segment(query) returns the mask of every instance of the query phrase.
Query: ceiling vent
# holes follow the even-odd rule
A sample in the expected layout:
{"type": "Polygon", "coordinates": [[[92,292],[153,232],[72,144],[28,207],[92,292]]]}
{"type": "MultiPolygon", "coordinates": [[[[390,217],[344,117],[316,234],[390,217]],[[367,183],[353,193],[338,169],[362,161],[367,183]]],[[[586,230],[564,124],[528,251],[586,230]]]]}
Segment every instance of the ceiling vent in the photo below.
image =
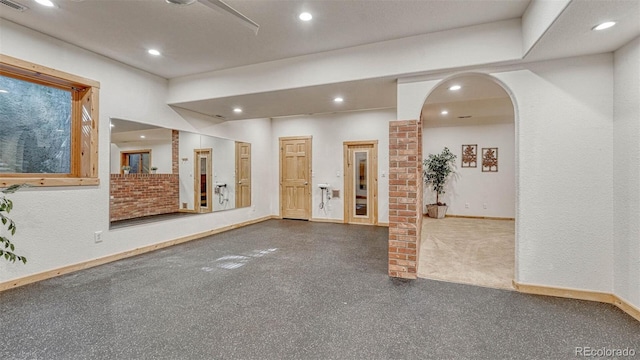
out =
{"type": "Polygon", "coordinates": [[[0,4],[2,5],[21,12],[22,12],[29,9],[25,6],[16,2],[9,0],[0,0],[0,4]]]}
{"type": "Polygon", "coordinates": [[[473,117],[470,115],[464,115],[466,116],[458,116],[459,119],[465,119],[473,117]]]}

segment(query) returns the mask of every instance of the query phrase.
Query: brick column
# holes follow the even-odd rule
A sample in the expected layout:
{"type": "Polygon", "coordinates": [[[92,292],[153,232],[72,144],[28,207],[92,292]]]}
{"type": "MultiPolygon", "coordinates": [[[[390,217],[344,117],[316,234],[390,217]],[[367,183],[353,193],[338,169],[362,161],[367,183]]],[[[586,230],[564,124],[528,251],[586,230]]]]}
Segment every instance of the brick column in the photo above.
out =
{"type": "Polygon", "coordinates": [[[177,130],[172,130],[172,173],[175,174],[179,174],[179,131],[177,130]]]}
{"type": "Polygon", "coordinates": [[[389,276],[410,279],[416,279],[421,232],[422,216],[422,129],[421,122],[417,120],[390,121],[389,142],[390,159],[389,170],[389,266],[388,270],[389,276]]]}

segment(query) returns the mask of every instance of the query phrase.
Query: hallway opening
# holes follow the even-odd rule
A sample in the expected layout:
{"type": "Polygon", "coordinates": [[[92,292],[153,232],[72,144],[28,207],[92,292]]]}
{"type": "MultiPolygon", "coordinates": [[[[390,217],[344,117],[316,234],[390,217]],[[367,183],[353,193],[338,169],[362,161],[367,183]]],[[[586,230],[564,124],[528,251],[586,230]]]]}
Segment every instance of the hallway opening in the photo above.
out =
{"type": "MultiPolygon", "coordinates": [[[[424,158],[442,152],[445,147],[456,155],[454,172],[449,178],[439,199],[447,205],[446,219],[425,218],[422,225],[418,277],[506,289],[511,289],[515,273],[515,261],[516,184],[515,107],[508,92],[491,76],[473,73],[457,75],[444,80],[427,96],[422,109],[421,118],[423,129],[422,145],[424,158]]],[[[435,203],[436,192],[425,183],[422,200],[425,205],[435,203]]]]}

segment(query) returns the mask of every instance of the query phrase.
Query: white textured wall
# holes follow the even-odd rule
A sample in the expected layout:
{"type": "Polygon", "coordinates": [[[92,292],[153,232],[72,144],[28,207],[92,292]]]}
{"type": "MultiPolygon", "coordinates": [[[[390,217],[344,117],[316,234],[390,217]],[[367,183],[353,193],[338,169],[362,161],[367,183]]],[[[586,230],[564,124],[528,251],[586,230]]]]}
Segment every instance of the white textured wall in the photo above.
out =
{"type": "Polygon", "coordinates": [[[614,292],[640,309],[640,124],[640,38],[637,38],[615,52],[614,57],[614,151],[613,155],[614,189],[614,292]]]}
{"type": "Polygon", "coordinates": [[[522,18],[522,32],[524,53],[528,53],[531,49],[561,14],[572,0],[532,0],[522,18]]]}
{"type": "MultiPolygon", "coordinates": [[[[440,196],[440,202],[446,202],[449,207],[447,213],[453,215],[515,218],[515,125],[511,124],[495,124],[478,126],[423,127],[423,159],[428,157],[429,153],[440,153],[446,145],[457,157],[456,162],[456,174],[450,178],[445,189],[446,193],[440,196]],[[482,172],[481,161],[483,147],[498,147],[498,172],[482,172]],[[462,144],[477,144],[478,158],[477,168],[461,168],[462,144]],[[467,209],[464,204],[470,204],[467,209]]],[[[424,198],[424,204],[435,203],[436,195],[432,188],[425,185],[424,198]]]]}
{"type": "MultiPolygon", "coordinates": [[[[135,69],[7,21],[0,21],[0,41],[2,53],[11,56],[92,79],[100,82],[99,171],[100,185],[87,187],[34,188],[23,190],[11,197],[15,200],[15,209],[11,214],[18,224],[18,231],[14,239],[19,253],[28,257],[29,262],[25,265],[0,262],[0,282],[6,281],[136,248],[265,216],[271,214],[271,200],[254,195],[270,191],[270,187],[259,184],[254,186],[253,207],[201,215],[116,230],[109,230],[109,184],[110,162],[109,117],[148,123],[168,128],[193,131],[197,128],[187,119],[182,118],[166,104],[167,88],[166,80],[135,69]],[[103,242],[98,244],[93,241],[94,231],[103,231],[103,242]]],[[[271,170],[270,122],[262,118],[225,125],[221,136],[251,142],[254,158],[252,169],[254,176],[270,179],[271,170]]]]}
{"type": "Polygon", "coordinates": [[[343,221],[344,217],[344,184],[343,145],[344,141],[378,140],[378,222],[388,223],[388,178],[389,156],[388,143],[389,121],[395,120],[395,109],[379,110],[282,118],[272,119],[273,133],[272,150],[273,156],[271,161],[275,168],[273,193],[276,201],[276,213],[279,213],[279,204],[278,166],[279,160],[278,141],[279,137],[296,136],[313,136],[312,145],[312,217],[320,219],[330,219],[343,221]],[[329,183],[332,189],[339,189],[342,197],[331,199],[324,210],[319,209],[321,197],[321,190],[316,186],[320,183],[329,183]]]}
{"type": "MultiPolygon", "coordinates": [[[[612,164],[613,150],[613,92],[612,55],[606,54],[523,65],[525,69],[491,74],[506,85],[516,102],[516,200],[516,239],[516,280],[524,283],[609,292],[613,292],[613,168],[612,164]]],[[[399,83],[398,95],[406,98],[398,102],[399,118],[417,118],[427,95],[440,81],[399,83]]]]}

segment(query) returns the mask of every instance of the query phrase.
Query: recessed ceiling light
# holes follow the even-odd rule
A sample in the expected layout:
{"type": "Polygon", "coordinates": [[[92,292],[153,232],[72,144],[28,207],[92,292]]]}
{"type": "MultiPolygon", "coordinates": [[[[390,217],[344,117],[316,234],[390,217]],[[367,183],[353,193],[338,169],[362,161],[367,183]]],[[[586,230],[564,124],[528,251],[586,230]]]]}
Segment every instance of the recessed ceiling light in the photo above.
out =
{"type": "Polygon", "coordinates": [[[140,138],[143,139],[147,137],[145,135],[141,135],[140,138]]]}
{"type": "Polygon", "coordinates": [[[310,13],[306,12],[304,12],[299,15],[299,19],[303,21],[310,21],[313,17],[310,13]]]}
{"type": "Polygon", "coordinates": [[[2,89],[0,89],[0,93],[8,93],[9,91],[2,89]]]}
{"type": "Polygon", "coordinates": [[[335,99],[334,97],[334,102],[339,103],[341,103],[345,100],[341,97],[336,97],[335,99]]]}
{"type": "Polygon", "coordinates": [[[232,110],[236,113],[242,113],[242,109],[240,108],[235,108],[232,110]]]}
{"type": "Polygon", "coordinates": [[[608,22],[604,22],[598,25],[593,27],[592,30],[597,30],[595,31],[607,29],[613,27],[617,23],[613,21],[606,21],[608,22]]]}
{"type": "Polygon", "coordinates": [[[48,0],[34,0],[38,3],[44,6],[49,7],[54,7],[55,5],[52,1],[48,0]]]}
{"type": "Polygon", "coordinates": [[[181,5],[188,5],[192,4],[196,2],[196,0],[166,0],[166,2],[170,4],[181,5]]]}
{"type": "Polygon", "coordinates": [[[444,110],[442,111],[441,112],[442,115],[447,115],[448,113],[448,111],[446,110],[444,110]]]}
{"type": "Polygon", "coordinates": [[[148,53],[152,55],[157,56],[161,55],[161,54],[158,50],[154,49],[150,49],[149,48],[148,53]]]}
{"type": "Polygon", "coordinates": [[[449,90],[454,91],[456,91],[462,88],[461,87],[460,85],[454,85],[450,87],[449,86],[449,90]]]}

